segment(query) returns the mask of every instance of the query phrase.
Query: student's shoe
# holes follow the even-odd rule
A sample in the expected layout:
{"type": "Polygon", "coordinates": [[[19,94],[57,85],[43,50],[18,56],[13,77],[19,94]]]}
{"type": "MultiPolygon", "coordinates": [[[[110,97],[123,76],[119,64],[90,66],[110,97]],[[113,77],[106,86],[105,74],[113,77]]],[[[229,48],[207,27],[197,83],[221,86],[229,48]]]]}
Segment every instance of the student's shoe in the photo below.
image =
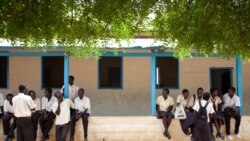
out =
{"type": "Polygon", "coordinates": [[[165,135],[170,141],[171,137],[171,136],[167,130],[165,133],[165,135]]]}
{"type": "Polygon", "coordinates": [[[7,136],[4,141],[12,141],[12,139],[7,136]]]}
{"type": "Polygon", "coordinates": [[[227,136],[228,140],[233,140],[232,136],[230,135],[227,136]]]}
{"type": "Polygon", "coordinates": [[[236,137],[240,139],[242,138],[240,134],[236,134],[236,137]]]}
{"type": "Polygon", "coordinates": [[[88,141],[87,137],[86,139],[85,137],[84,141],[88,141]]]}
{"type": "Polygon", "coordinates": [[[220,134],[216,134],[216,138],[218,138],[222,140],[224,140],[224,136],[223,136],[220,134]]]}

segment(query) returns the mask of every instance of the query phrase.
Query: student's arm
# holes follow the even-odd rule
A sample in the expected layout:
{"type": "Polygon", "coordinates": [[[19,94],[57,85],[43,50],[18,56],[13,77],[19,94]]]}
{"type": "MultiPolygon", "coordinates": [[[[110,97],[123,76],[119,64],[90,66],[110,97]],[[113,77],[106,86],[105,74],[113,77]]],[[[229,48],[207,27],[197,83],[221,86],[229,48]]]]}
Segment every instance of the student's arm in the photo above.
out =
{"type": "Polygon", "coordinates": [[[158,117],[159,113],[159,108],[160,100],[158,96],[156,103],[156,111],[158,113],[156,113],[158,117]]]}
{"type": "Polygon", "coordinates": [[[4,113],[4,108],[5,107],[1,106],[0,105],[1,113],[4,113]]]}
{"type": "Polygon", "coordinates": [[[4,104],[4,98],[3,94],[0,93],[0,107],[1,113],[4,113],[4,106],[3,108],[4,104]]]}
{"type": "Polygon", "coordinates": [[[29,107],[31,110],[31,111],[35,111],[36,105],[31,97],[27,96],[27,100],[29,107]]]}
{"type": "Polygon", "coordinates": [[[59,115],[61,111],[60,107],[60,103],[62,102],[58,101],[57,110],[56,108],[55,114],[58,115],[59,115]]]}
{"type": "Polygon", "coordinates": [[[169,108],[168,106],[167,112],[171,112],[173,110],[174,102],[172,97],[168,97],[171,98],[171,102],[169,108]]]}

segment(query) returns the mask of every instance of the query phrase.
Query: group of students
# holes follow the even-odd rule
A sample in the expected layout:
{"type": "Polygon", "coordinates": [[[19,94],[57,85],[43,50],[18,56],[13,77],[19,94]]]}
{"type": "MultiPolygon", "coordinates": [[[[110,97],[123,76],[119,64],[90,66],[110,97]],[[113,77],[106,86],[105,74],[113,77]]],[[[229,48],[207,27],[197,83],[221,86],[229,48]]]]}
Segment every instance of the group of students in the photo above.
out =
{"type": "MultiPolygon", "coordinates": [[[[182,130],[185,134],[191,136],[191,141],[214,141],[215,137],[224,140],[224,136],[222,136],[220,129],[223,124],[225,124],[227,137],[230,141],[234,139],[230,133],[230,119],[233,118],[235,119],[235,128],[234,132],[237,138],[241,138],[239,133],[240,121],[241,123],[240,107],[241,105],[239,97],[235,94],[237,90],[233,87],[228,88],[228,93],[224,94],[222,98],[218,93],[218,90],[215,88],[211,88],[209,92],[204,92],[204,88],[198,88],[196,94],[189,96],[189,90],[185,89],[182,92],[182,94],[177,96],[176,102],[178,107],[182,107],[185,114],[185,118],[180,119],[180,122],[182,130]],[[218,132],[214,138],[213,131],[213,124],[218,132]]],[[[174,106],[174,102],[173,98],[169,94],[169,89],[163,89],[162,95],[157,98],[156,105],[157,117],[162,119],[165,130],[162,134],[169,139],[171,139],[171,136],[168,130],[172,119],[174,117],[173,110],[174,106]]]]}
{"type": "Polygon", "coordinates": [[[70,130],[70,141],[74,141],[75,128],[76,122],[80,119],[82,119],[83,126],[84,132],[84,141],[88,141],[88,118],[91,112],[90,102],[89,98],[85,96],[85,90],[74,85],[74,77],[69,75],[69,99],[64,99],[63,93],[64,87],[63,86],[61,91],[57,91],[53,94],[51,88],[44,88],[44,95],[41,100],[36,97],[36,92],[32,90],[28,91],[28,88],[24,85],[18,85],[19,93],[15,96],[10,93],[6,95],[6,99],[4,101],[4,96],[0,92],[0,118],[2,118],[4,135],[6,134],[5,141],[11,141],[14,137],[14,130],[17,129],[17,141],[34,141],[37,139],[37,135],[38,123],[40,126],[42,134],[41,141],[50,140],[49,133],[55,121],[56,128],[55,126],[56,141],[65,141],[67,136],[68,131],[70,130]]]}

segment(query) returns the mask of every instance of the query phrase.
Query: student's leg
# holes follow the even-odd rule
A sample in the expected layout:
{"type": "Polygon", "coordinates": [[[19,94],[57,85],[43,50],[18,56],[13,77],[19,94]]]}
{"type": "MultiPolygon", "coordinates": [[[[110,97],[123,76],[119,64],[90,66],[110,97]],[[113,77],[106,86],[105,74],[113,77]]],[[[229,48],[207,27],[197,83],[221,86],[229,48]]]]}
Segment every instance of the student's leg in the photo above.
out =
{"type": "Polygon", "coordinates": [[[73,140],[74,140],[75,131],[75,127],[77,120],[75,116],[73,116],[70,123],[70,139],[73,140]]]}
{"type": "Polygon", "coordinates": [[[35,113],[32,117],[33,126],[34,132],[34,137],[36,140],[37,136],[37,130],[38,122],[40,115],[40,113],[36,112],[38,113],[35,113]]]}
{"type": "Polygon", "coordinates": [[[239,115],[237,116],[235,116],[234,119],[236,120],[235,125],[235,134],[238,134],[239,133],[239,129],[241,121],[241,116],[239,115]]]}
{"type": "Polygon", "coordinates": [[[12,117],[8,116],[9,117],[2,118],[3,126],[4,135],[8,135],[10,128],[10,121],[12,117]]]}
{"type": "Polygon", "coordinates": [[[56,116],[55,117],[55,113],[54,115],[52,112],[47,114],[50,114],[48,115],[48,119],[46,123],[44,134],[45,138],[48,138],[49,134],[50,131],[53,125],[54,120],[56,116]]]}
{"type": "Polygon", "coordinates": [[[60,141],[60,133],[61,135],[60,130],[60,125],[56,125],[56,141],[60,141]]]}
{"type": "Polygon", "coordinates": [[[88,135],[88,119],[89,115],[90,114],[86,113],[82,115],[82,120],[84,131],[84,138],[87,139],[88,135]]]}
{"type": "Polygon", "coordinates": [[[32,120],[27,118],[28,119],[23,119],[23,122],[21,126],[22,126],[23,133],[24,139],[26,141],[35,141],[34,136],[34,132],[33,127],[32,120]]]}
{"type": "Polygon", "coordinates": [[[13,117],[13,121],[10,127],[10,129],[8,133],[8,137],[11,138],[15,137],[14,136],[14,131],[16,128],[16,119],[17,118],[13,117]]]}
{"type": "Polygon", "coordinates": [[[225,120],[226,134],[229,135],[230,135],[230,121],[231,117],[229,115],[225,115],[225,120]]]}
{"type": "Polygon", "coordinates": [[[66,139],[69,127],[69,124],[66,124],[61,126],[61,130],[60,141],[66,141],[66,139]]]}
{"type": "Polygon", "coordinates": [[[44,135],[45,131],[45,127],[46,121],[44,117],[45,117],[45,113],[43,112],[42,111],[39,121],[39,123],[42,134],[44,135]]]}
{"type": "Polygon", "coordinates": [[[24,141],[23,131],[22,130],[22,126],[21,126],[23,121],[21,120],[23,119],[18,119],[16,120],[17,132],[17,141],[24,141]]]}

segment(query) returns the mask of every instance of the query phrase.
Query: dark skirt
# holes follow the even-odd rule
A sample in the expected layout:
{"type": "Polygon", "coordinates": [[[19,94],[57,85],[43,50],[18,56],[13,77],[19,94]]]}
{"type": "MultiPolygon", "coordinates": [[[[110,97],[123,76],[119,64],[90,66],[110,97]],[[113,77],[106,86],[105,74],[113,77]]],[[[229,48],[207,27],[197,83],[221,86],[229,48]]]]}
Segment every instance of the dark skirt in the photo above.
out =
{"type": "Polygon", "coordinates": [[[166,117],[173,118],[173,113],[171,112],[160,111],[159,114],[160,118],[166,117]]]}
{"type": "Polygon", "coordinates": [[[213,139],[210,126],[208,122],[207,125],[203,128],[202,129],[202,130],[199,128],[195,126],[194,125],[192,137],[192,141],[212,141],[213,139]]]}
{"type": "Polygon", "coordinates": [[[186,119],[184,119],[180,120],[182,130],[185,131],[189,128],[195,123],[196,119],[196,114],[195,116],[194,112],[187,112],[186,110],[186,117],[187,115],[186,119]]]}
{"type": "Polygon", "coordinates": [[[222,120],[223,119],[223,115],[221,111],[216,111],[213,117],[214,119],[218,119],[222,120]]]}

